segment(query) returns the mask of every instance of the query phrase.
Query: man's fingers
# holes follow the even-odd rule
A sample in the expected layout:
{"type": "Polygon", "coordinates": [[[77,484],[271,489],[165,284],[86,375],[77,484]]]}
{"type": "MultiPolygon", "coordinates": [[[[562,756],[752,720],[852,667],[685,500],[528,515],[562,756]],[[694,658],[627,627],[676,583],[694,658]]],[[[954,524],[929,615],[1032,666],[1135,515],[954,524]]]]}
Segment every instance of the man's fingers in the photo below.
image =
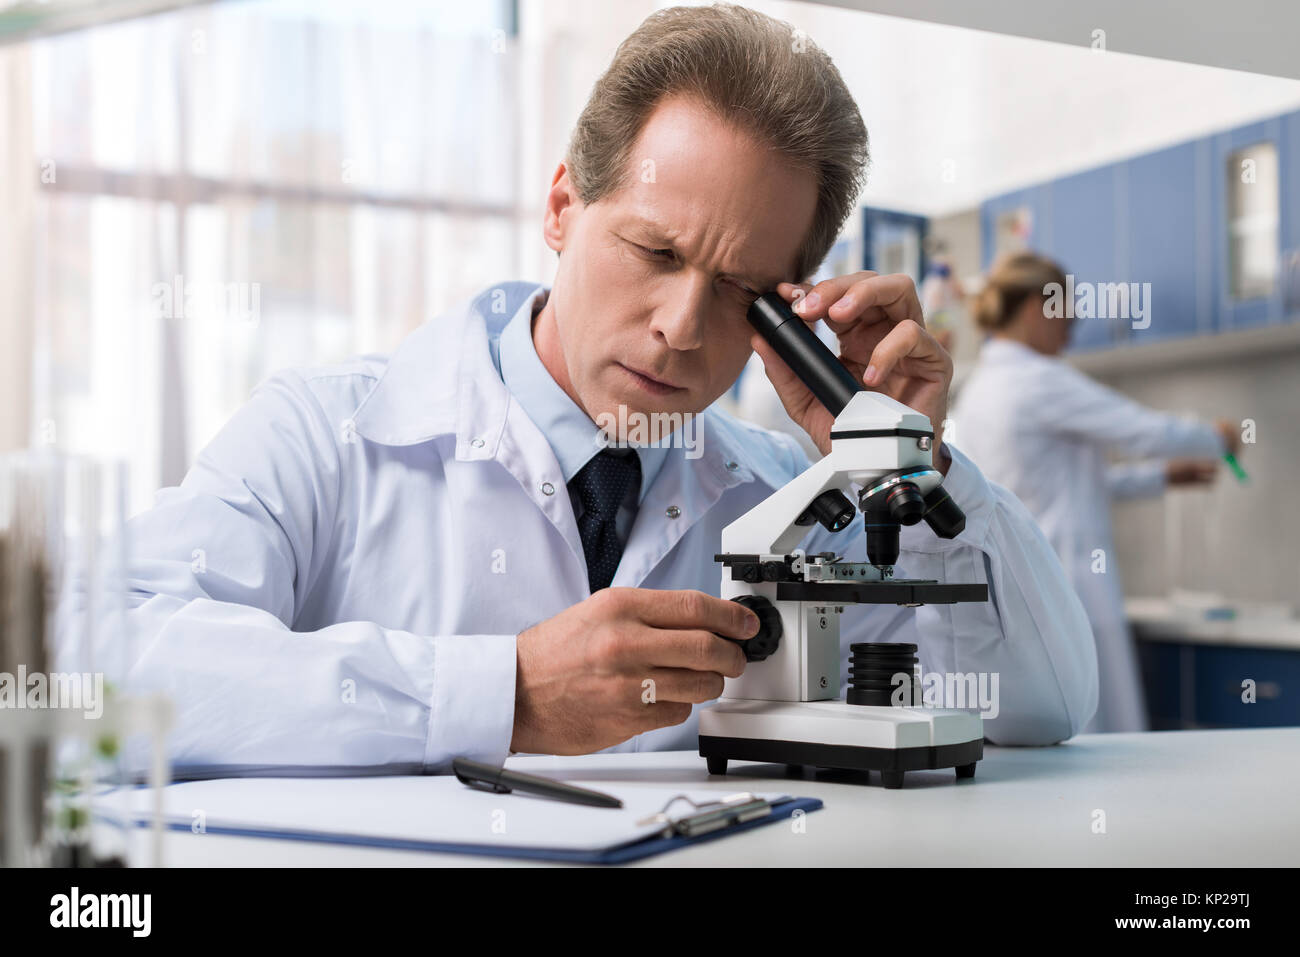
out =
{"type": "Polygon", "coordinates": [[[803,289],[806,294],[793,306],[795,313],[808,320],[827,318],[827,308],[849,290],[855,283],[878,276],[871,271],[862,271],[848,275],[830,278],[810,287],[806,284],[799,284],[799,288],[803,289]]]}
{"type": "Polygon", "coordinates": [[[901,360],[909,357],[932,361],[938,370],[951,361],[933,338],[916,323],[904,320],[894,327],[874,348],[864,376],[864,383],[869,387],[874,388],[885,382],[901,360]]]}
{"type": "Polygon", "coordinates": [[[736,602],[718,598],[697,590],[668,590],[638,589],[636,612],[641,621],[654,627],[669,628],[699,629],[732,638],[746,638],[754,633],[757,620],[753,613],[736,602]]]}
{"type": "Polygon", "coordinates": [[[895,322],[911,320],[924,328],[924,319],[912,279],[903,273],[881,276],[874,276],[854,282],[838,299],[827,307],[827,320],[833,330],[840,331],[838,327],[851,325],[873,307],[881,310],[881,317],[895,322]]]}
{"type": "Polygon", "coordinates": [[[745,670],[745,656],[739,645],[733,641],[724,639],[714,632],[699,630],[665,630],[653,632],[653,640],[645,649],[645,660],[652,666],[701,672],[714,672],[730,677],[739,677],[745,670]]]}
{"type": "Polygon", "coordinates": [[[793,301],[797,298],[801,298],[809,292],[814,286],[810,283],[796,283],[782,282],[777,284],[776,291],[789,302],[793,301]]]}
{"type": "Polygon", "coordinates": [[[815,285],[791,308],[808,322],[821,319],[837,334],[843,333],[863,320],[900,322],[910,320],[924,327],[924,316],[912,278],[904,274],[879,275],[870,271],[863,271],[846,276],[831,278],[815,285]]]}
{"type": "Polygon", "coordinates": [[[681,724],[689,718],[692,711],[692,704],[669,701],[659,701],[645,706],[639,715],[639,733],[677,725],[681,724]]]}
{"type": "Polygon", "coordinates": [[[643,702],[648,703],[647,697],[660,702],[702,703],[714,700],[720,696],[725,684],[725,678],[721,673],[675,668],[653,668],[638,684],[643,702]],[[648,688],[645,683],[647,679],[654,683],[648,688]]]}

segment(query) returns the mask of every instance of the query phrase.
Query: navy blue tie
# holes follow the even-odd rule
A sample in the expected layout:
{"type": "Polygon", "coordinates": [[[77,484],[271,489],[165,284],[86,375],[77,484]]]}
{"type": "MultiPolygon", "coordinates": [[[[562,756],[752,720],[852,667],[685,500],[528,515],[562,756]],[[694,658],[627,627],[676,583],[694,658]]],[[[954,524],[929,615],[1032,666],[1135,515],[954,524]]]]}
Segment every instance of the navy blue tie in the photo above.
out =
{"type": "Polygon", "coordinates": [[[617,449],[607,448],[595,455],[569,482],[569,488],[576,492],[582,505],[582,512],[578,520],[579,531],[587,565],[591,593],[609,586],[618,566],[623,548],[616,531],[616,518],[621,504],[634,488],[639,492],[641,473],[639,457],[634,448],[617,449]]]}

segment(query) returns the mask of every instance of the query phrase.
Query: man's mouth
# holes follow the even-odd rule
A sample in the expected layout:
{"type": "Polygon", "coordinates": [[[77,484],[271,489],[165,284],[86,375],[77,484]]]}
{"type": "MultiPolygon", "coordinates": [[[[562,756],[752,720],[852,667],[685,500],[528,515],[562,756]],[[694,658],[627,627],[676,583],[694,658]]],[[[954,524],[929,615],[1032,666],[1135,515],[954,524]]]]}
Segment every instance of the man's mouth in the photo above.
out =
{"type": "Polygon", "coordinates": [[[627,373],[632,382],[644,390],[656,395],[666,395],[682,390],[682,387],[655,377],[651,375],[620,363],[615,363],[627,373]]]}

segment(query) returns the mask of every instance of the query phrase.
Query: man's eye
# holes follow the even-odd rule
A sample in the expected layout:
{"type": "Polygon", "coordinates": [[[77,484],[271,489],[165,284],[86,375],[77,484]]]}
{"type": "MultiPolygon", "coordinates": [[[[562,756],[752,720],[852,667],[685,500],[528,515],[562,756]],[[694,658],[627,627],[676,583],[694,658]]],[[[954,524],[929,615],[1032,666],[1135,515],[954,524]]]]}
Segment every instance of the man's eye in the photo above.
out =
{"type": "Polygon", "coordinates": [[[650,258],[665,262],[670,262],[675,259],[675,255],[671,249],[653,249],[638,245],[637,248],[650,258]]]}
{"type": "Polygon", "coordinates": [[[738,283],[732,282],[729,284],[733,294],[737,300],[743,303],[746,308],[751,305],[759,298],[760,294],[738,283]]]}

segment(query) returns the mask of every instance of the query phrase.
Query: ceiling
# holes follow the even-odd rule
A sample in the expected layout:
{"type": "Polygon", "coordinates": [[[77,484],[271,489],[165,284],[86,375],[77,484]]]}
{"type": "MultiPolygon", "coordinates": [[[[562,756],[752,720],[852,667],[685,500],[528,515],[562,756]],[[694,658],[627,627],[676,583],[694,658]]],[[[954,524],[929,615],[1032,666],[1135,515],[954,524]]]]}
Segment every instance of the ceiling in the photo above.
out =
{"type": "Polygon", "coordinates": [[[751,1],[748,5],[801,27],[832,56],[858,102],[872,139],[872,169],[862,203],[934,216],[964,210],[995,194],[1300,108],[1300,81],[1089,48],[1087,37],[1077,46],[807,3],[751,1]]]}

